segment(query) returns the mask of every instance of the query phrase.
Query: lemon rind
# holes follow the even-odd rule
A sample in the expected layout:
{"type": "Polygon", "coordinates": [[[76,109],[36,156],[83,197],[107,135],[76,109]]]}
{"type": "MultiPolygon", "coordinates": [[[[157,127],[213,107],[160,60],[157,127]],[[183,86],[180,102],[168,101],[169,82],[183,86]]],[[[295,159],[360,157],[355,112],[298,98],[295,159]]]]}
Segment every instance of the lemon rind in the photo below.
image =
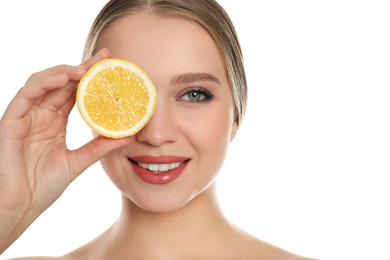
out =
{"type": "Polygon", "coordinates": [[[79,112],[85,122],[95,131],[99,134],[103,136],[116,139],[117,138],[121,138],[133,135],[142,129],[149,121],[151,117],[154,112],[155,107],[157,98],[157,94],[156,89],[152,81],[146,73],[137,65],[131,62],[125,60],[119,59],[105,59],[93,65],[82,78],[79,82],[76,97],[76,101],[79,112]],[[114,131],[108,130],[94,123],[84,108],[84,98],[85,90],[89,82],[93,79],[96,74],[102,70],[112,68],[119,67],[117,66],[123,67],[138,74],[144,80],[149,91],[150,102],[148,104],[146,113],[142,119],[134,126],[127,130],[114,131]]]}

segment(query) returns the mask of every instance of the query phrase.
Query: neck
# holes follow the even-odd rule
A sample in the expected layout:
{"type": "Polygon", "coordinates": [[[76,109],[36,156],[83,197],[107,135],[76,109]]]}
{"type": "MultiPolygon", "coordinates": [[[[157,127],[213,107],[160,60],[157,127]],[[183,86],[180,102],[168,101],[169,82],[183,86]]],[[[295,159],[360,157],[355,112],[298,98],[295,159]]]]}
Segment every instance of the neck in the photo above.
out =
{"type": "Polygon", "coordinates": [[[215,248],[215,242],[221,242],[221,234],[225,234],[228,229],[228,223],[224,217],[218,205],[215,190],[215,184],[212,184],[209,188],[200,194],[180,209],[173,212],[163,213],[155,213],[146,211],[138,207],[126,197],[123,198],[123,205],[120,217],[111,229],[110,236],[117,252],[121,252],[122,256],[128,254],[133,256],[138,254],[144,257],[147,255],[151,257],[156,256],[162,257],[165,253],[168,259],[178,258],[181,254],[188,256],[188,252],[199,252],[199,248],[206,250],[209,248],[215,248]]]}

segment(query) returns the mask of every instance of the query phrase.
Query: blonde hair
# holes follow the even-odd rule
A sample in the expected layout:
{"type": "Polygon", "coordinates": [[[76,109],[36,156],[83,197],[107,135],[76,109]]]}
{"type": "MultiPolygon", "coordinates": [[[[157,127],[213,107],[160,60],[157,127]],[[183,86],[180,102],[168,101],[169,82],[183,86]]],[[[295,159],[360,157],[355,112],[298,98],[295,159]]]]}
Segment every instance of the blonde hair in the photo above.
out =
{"type": "Polygon", "coordinates": [[[227,74],[232,94],[235,107],[235,121],[240,125],[245,113],[247,101],[247,85],[242,53],[238,37],[233,24],[230,18],[224,9],[215,0],[110,0],[97,16],[90,30],[85,46],[83,56],[83,62],[98,52],[97,47],[99,39],[103,31],[121,17],[143,11],[147,11],[184,18],[198,23],[212,36],[225,62],[227,74]]]}

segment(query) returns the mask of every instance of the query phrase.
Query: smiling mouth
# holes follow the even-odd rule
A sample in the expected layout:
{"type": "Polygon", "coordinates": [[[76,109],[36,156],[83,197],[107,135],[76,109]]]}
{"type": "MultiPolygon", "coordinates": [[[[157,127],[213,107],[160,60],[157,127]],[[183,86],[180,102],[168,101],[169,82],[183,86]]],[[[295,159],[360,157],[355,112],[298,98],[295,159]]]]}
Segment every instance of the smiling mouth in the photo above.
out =
{"type": "Polygon", "coordinates": [[[141,167],[157,174],[160,173],[162,173],[175,169],[187,161],[183,161],[183,162],[172,163],[166,164],[151,164],[136,162],[140,167],[141,167]]]}
{"type": "Polygon", "coordinates": [[[157,156],[159,157],[145,155],[144,156],[128,157],[133,169],[135,174],[142,180],[148,183],[155,184],[167,184],[174,181],[176,179],[183,173],[191,160],[192,159],[187,157],[169,156],[157,156]]]}
{"type": "Polygon", "coordinates": [[[130,161],[136,164],[140,167],[142,168],[150,171],[157,174],[167,172],[177,168],[183,164],[189,161],[191,159],[184,160],[180,162],[164,163],[150,163],[140,162],[129,158],[130,161]]]}

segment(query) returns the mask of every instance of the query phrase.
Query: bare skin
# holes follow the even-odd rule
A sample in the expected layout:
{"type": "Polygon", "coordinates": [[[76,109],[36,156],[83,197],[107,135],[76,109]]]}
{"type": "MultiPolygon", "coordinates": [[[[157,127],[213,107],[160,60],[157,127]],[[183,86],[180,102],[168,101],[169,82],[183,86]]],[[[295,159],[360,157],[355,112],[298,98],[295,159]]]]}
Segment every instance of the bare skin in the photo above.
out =
{"type": "Polygon", "coordinates": [[[53,259],[73,260],[96,259],[159,259],[163,260],[196,259],[232,259],[301,260],[309,260],[311,259],[296,255],[264,242],[239,229],[226,219],[215,202],[214,185],[192,201],[178,212],[164,213],[158,215],[142,210],[125,197],[121,217],[110,228],[97,238],[80,248],[62,257],[45,258],[41,257],[23,258],[19,259],[34,259],[38,260],[53,259]],[[188,219],[195,216],[198,221],[188,224],[188,219]],[[120,246],[126,244],[126,247],[120,246]]]}
{"type": "Polygon", "coordinates": [[[130,139],[112,140],[101,137],[95,139],[79,149],[72,151],[67,149],[65,140],[68,115],[75,104],[75,94],[77,83],[88,68],[98,61],[110,56],[109,50],[104,50],[77,68],[65,65],[54,67],[32,75],[24,86],[10,103],[0,122],[0,253],[4,252],[24,231],[32,222],[58,198],[72,181],[88,167],[112,150],[129,143],[130,139]]]}
{"type": "Polygon", "coordinates": [[[223,61],[214,43],[201,26],[182,19],[145,14],[126,17],[113,24],[102,37],[100,48],[108,47],[112,53],[105,49],[80,68],[61,67],[48,70],[32,77],[31,82],[38,78],[39,84],[28,83],[11,104],[0,123],[0,155],[15,151],[0,162],[0,198],[15,196],[13,200],[0,200],[0,245],[3,251],[48,207],[53,203],[76,177],[91,164],[100,159],[107,174],[122,192],[122,211],[117,221],[104,233],[89,243],[64,256],[55,258],[37,257],[20,259],[170,259],[265,259],[269,260],[306,259],[266,243],[244,232],[228,221],[220,210],[215,193],[215,177],[223,160],[225,150],[235,135],[237,127],[233,119],[233,104],[223,61]],[[69,113],[74,104],[75,85],[87,68],[99,60],[110,56],[131,60],[144,68],[157,87],[158,97],[155,114],[147,125],[133,137],[114,141],[100,137],[76,151],[67,151],[65,144],[65,129],[69,113]],[[183,175],[168,185],[163,186],[142,182],[134,173],[128,158],[137,155],[160,155],[168,152],[175,156],[178,151],[191,160],[183,175]],[[217,79],[210,82],[203,80],[201,86],[207,88],[213,95],[215,99],[200,103],[189,102],[184,92],[189,86],[201,84],[197,81],[187,85],[173,83],[176,76],[195,72],[205,72],[217,79]],[[45,125],[46,113],[53,116],[51,121],[58,122],[58,126],[52,129],[45,125]],[[14,158],[18,158],[18,164],[12,163],[14,158]],[[58,70],[67,72],[58,76],[58,70]],[[39,119],[40,124],[31,124],[39,119]],[[16,112],[20,106],[25,108],[16,112]],[[51,175],[56,181],[53,185],[51,175]],[[164,61],[164,66],[157,61],[164,61]],[[39,155],[34,151],[42,151],[39,155]]]}

